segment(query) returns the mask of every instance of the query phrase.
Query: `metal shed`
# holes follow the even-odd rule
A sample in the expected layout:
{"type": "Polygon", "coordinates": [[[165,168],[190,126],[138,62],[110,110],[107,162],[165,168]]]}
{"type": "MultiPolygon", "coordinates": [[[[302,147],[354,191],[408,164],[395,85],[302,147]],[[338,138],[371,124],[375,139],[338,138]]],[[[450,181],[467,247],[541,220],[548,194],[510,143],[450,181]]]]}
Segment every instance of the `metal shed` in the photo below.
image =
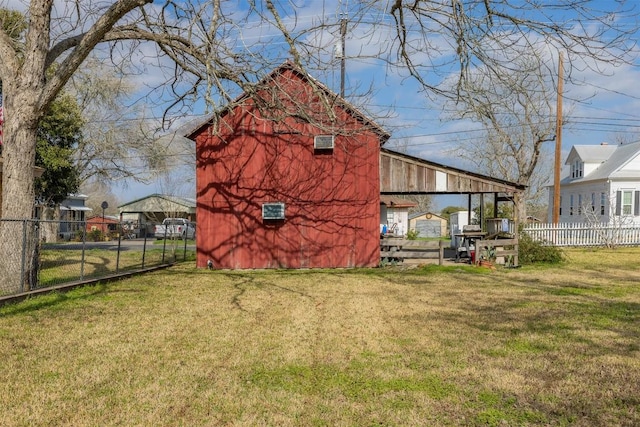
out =
{"type": "Polygon", "coordinates": [[[446,219],[432,212],[422,212],[409,215],[409,228],[418,231],[420,237],[425,237],[438,238],[447,235],[448,223],[446,219]]]}

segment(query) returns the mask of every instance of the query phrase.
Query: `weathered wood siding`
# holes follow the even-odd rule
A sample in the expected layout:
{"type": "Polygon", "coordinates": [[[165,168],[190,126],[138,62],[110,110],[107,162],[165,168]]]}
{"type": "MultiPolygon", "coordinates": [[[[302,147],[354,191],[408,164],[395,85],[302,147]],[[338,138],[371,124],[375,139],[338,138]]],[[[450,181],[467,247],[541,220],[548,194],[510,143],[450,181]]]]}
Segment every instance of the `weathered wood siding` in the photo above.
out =
{"type": "Polygon", "coordinates": [[[380,180],[381,194],[400,194],[423,193],[434,194],[443,193],[512,193],[517,187],[510,183],[502,182],[493,178],[471,173],[403,155],[383,150],[380,156],[380,180]]]}

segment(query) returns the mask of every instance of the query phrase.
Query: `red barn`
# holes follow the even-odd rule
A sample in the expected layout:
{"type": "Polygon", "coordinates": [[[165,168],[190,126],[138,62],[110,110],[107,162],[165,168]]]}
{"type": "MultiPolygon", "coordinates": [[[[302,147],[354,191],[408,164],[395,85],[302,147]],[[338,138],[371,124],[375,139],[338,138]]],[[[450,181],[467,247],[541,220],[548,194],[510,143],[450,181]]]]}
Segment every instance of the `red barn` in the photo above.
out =
{"type": "Polygon", "coordinates": [[[389,137],[388,133],[343,99],[293,65],[287,62],[264,79],[252,95],[245,94],[189,135],[196,143],[197,162],[196,175],[197,207],[197,266],[204,267],[212,260],[214,268],[315,268],[376,266],[379,262],[380,185],[379,172],[380,147],[389,137]]]}

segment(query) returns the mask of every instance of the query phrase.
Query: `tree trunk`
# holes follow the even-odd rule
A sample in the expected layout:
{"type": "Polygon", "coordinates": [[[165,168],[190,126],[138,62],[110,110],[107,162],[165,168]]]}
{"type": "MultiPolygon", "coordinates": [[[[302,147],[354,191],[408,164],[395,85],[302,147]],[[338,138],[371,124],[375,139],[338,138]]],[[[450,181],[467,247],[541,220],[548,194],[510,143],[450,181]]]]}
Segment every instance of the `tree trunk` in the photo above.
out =
{"type": "Polygon", "coordinates": [[[519,224],[525,224],[527,219],[526,202],[526,196],[524,192],[515,192],[513,200],[514,200],[514,219],[516,219],[519,224]]]}
{"type": "Polygon", "coordinates": [[[3,158],[2,191],[2,215],[5,220],[0,223],[0,276],[1,280],[0,293],[6,294],[19,292],[30,287],[28,277],[36,260],[34,260],[33,242],[35,235],[32,221],[28,222],[33,216],[35,195],[34,188],[34,174],[37,127],[37,115],[34,108],[35,100],[23,94],[12,97],[5,91],[5,116],[11,115],[11,119],[5,122],[2,154],[3,158]]]}

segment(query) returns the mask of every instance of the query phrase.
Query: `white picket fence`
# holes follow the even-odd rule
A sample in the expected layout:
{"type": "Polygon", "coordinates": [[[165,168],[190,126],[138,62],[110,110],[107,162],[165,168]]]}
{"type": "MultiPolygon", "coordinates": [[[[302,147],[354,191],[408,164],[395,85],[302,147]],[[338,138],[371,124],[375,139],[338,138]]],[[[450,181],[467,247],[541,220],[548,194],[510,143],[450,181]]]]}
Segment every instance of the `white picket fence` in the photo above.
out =
{"type": "Polygon", "coordinates": [[[573,223],[543,224],[540,223],[536,224],[527,224],[522,230],[537,241],[544,241],[555,246],[627,246],[640,245],[640,224],[620,225],[613,225],[606,223],[593,224],[585,223],[573,223]]]}

